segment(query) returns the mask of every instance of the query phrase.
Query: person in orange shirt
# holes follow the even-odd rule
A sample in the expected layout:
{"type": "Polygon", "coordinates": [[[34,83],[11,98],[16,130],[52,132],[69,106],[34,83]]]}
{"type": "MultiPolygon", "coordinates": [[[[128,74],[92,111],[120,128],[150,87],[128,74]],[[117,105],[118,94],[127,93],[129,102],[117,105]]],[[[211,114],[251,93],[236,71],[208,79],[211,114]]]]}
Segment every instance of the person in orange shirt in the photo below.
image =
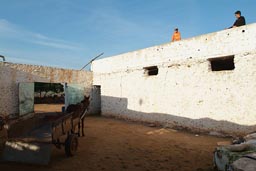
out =
{"type": "Polygon", "coordinates": [[[174,33],[172,37],[172,42],[179,41],[181,40],[181,35],[177,27],[174,31],[174,33]]]}

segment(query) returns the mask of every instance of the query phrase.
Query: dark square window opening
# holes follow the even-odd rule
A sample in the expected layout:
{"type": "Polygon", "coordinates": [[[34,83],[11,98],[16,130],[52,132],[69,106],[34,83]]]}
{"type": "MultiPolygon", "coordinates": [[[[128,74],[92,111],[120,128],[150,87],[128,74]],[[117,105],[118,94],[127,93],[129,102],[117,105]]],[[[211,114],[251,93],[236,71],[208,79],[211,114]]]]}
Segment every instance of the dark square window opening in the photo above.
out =
{"type": "Polygon", "coordinates": [[[229,56],[216,58],[207,59],[210,61],[211,69],[213,71],[220,71],[233,70],[235,69],[234,56],[233,54],[232,56],[229,56]]]}
{"type": "Polygon", "coordinates": [[[151,66],[149,67],[144,67],[145,75],[149,76],[153,76],[158,75],[158,71],[159,73],[158,68],[157,66],[151,66]]]}

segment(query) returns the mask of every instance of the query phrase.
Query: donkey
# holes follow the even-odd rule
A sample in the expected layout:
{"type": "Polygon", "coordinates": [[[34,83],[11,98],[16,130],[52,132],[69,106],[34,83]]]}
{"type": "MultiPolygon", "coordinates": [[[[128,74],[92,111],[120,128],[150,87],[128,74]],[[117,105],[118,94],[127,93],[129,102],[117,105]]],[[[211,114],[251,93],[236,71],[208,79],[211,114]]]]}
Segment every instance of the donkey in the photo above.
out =
{"type": "Polygon", "coordinates": [[[90,103],[89,98],[90,100],[90,96],[84,96],[84,99],[79,103],[74,105],[74,104],[69,105],[66,111],[69,113],[72,113],[73,111],[73,118],[78,118],[79,116],[80,120],[78,126],[78,136],[80,136],[80,132],[82,131],[82,136],[84,136],[84,123],[85,113],[88,109],[90,103]]]}

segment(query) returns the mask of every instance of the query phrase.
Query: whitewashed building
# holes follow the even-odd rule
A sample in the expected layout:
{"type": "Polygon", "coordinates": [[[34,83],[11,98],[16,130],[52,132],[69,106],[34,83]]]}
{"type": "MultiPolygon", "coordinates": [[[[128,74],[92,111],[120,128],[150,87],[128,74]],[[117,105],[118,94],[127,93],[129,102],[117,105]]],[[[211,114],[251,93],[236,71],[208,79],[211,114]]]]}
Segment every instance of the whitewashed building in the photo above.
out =
{"type": "Polygon", "coordinates": [[[126,118],[137,121],[141,121],[157,123],[167,126],[190,129],[190,130],[207,132],[214,131],[231,134],[240,134],[256,131],[256,24],[252,24],[237,28],[225,30],[218,32],[187,39],[177,42],[160,45],[103,59],[97,60],[92,63],[93,79],[93,85],[97,85],[101,87],[101,109],[102,115],[126,118]]]}

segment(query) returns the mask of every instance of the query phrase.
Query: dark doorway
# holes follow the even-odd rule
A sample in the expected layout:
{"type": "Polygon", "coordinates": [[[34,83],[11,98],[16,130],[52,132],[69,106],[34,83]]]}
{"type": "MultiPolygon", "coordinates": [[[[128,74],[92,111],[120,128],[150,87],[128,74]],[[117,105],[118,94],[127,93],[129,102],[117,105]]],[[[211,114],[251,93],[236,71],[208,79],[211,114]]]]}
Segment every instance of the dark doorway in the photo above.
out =
{"type": "Polygon", "coordinates": [[[91,97],[90,101],[91,103],[90,107],[91,105],[90,113],[93,115],[101,115],[101,86],[99,85],[94,85],[93,88],[91,97]]]}

